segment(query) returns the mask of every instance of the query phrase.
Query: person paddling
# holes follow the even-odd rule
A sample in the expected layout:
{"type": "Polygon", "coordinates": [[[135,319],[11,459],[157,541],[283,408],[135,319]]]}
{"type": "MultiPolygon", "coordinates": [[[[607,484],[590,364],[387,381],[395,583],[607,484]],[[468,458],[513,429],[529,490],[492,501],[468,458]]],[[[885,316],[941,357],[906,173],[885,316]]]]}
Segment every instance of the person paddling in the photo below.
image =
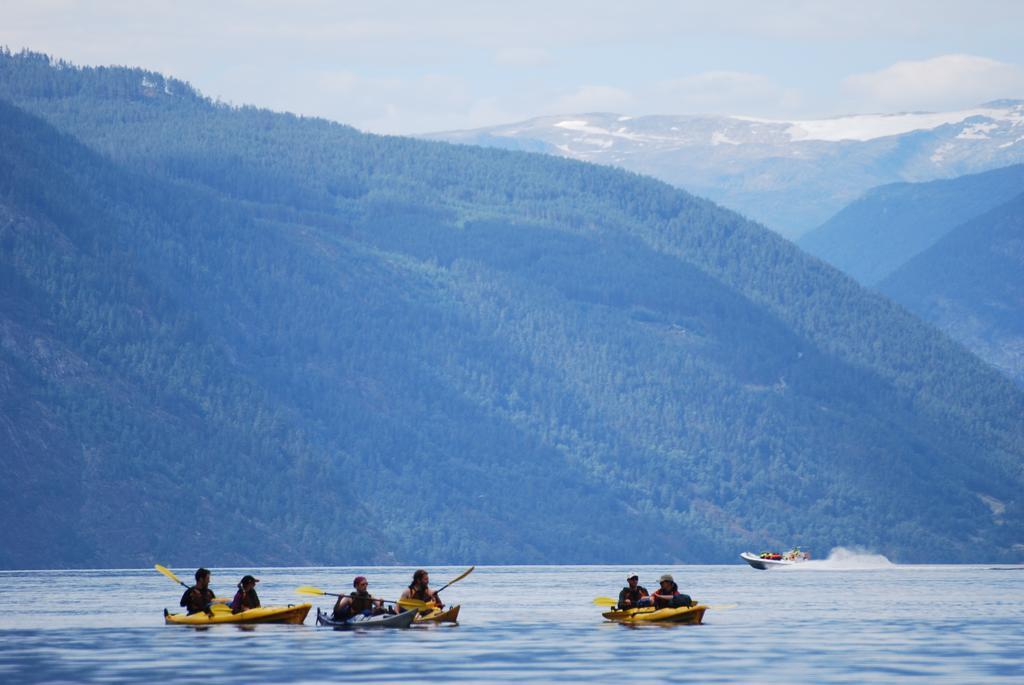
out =
{"type": "Polygon", "coordinates": [[[181,597],[180,606],[185,607],[188,615],[204,612],[209,616],[214,617],[210,606],[215,597],[215,593],[209,588],[210,576],[210,571],[204,568],[199,568],[194,575],[196,582],[194,586],[188,588],[181,597]]]}
{"type": "Polygon", "coordinates": [[[334,607],[333,614],[334,619],[338,621],[346,621],[354,616],[365,613],[371,615],[383,612],[382,600],[374,600],[368,591],[368,579],[363,576],[356,576],[353,581],[354,591],[348,595],[339,597],[334,607]]]}
{"type": "Polygon", "coordinates": [[[656,609],[660,609],[670,607],[675,608],[684,606],[688,607],[692,605],[692,599],[687,595],[680,593],[678,587],[673,578],[670,574],[665,574],[660,577],[659,582],[660,588],[650,597],[656,609]]]}
{"type": "Polygon", "coordinates": [[[235,614],[251,609],[258,608],[261,606],[259,598],[255,590],[255,585],[260,581],[251,575],[244,575],[238,585],[238,589],[232,601],[231,606],[232,613],[235,614]]]}
{"type": "Polygon", "coordinates": [[[400,599],[413,599],[425,602],[434,602],[438,608],[443,608],[444,604],[440,599],[439,594],[429,588],[429,575],[427,570],[419,569],[414,572],[412,582],[402,594],[400,599]]]}
{"type": "Polygon", "coordinates": [[[619,593],[618,606],[619,609],[626,609],[650,605],[649,593],[645,587],[639,585],[638,580],[638,574],[632,571],[627,574],[627,580],[628,586],[623,588],[619,593]]]}

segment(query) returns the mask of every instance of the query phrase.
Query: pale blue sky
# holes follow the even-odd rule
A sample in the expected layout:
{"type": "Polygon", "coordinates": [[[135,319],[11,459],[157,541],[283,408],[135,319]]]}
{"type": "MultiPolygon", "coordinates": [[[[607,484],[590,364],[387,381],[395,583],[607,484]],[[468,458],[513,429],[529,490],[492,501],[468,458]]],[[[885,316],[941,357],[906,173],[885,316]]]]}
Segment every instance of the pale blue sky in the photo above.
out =
{"type": "Polygon", "coordinates": [[[543,114],[608,111],[634,115],[720,113],[767,117],[808,118],[856,112],[955,109],[997,98],[1024,98],[1024,2],[996,0],[966,2],[941,0],[729,2],[577,1],[332,2],[309,0],[282,2],[0,0],[0,42],[15,50],[30,48],[85,65],[125,64],[153,69],[188,81],[213,98],[334,119],[377,133],[415,133],[507,123],[543,114]]]}

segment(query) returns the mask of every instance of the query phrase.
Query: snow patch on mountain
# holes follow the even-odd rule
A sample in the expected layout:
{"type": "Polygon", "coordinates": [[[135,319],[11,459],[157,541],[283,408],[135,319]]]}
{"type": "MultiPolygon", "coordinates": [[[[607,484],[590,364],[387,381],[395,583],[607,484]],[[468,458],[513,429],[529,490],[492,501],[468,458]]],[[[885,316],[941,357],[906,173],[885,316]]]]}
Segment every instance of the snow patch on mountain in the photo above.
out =
{"type": "Polygon", "coordinates": [[[950,143],[944,143],[938,147],[929,158],[932,162],[937,164],[942,162],[946,155],[948,153],[953,150],[955,146],[950,143]]]}
{"type": "Polygon", "coordinates": [[[554,124],[555,127],[562,128],[570,130],[585,131],[604,130],[602,129],[597,129],[593,127],[589,127],[588,122],[584,120],[566,120],[554,124]]]}
{"type": "Polygon", "coordinates": [[[997,123],[977,123],[967,125],[956,137],[959,139],[974,139],[976,140],[989,139],[988,133],[1000,127],[997,123]]]}
{"type": "Polygon", "coordinates": [[[672,139],[661,136],[637,133],[621,126],[614,130],[608,129],[585,120],[566,120],[554,124],[554,127],[586,134],[576,138],[572,141],[588,145],[596,145],[603,148],[611,147],[613,143],[609,138],[621,138],[642,144],[649,142],[660,142],[672,139]],[[600,136],[607,136],[608,138],[600,138],[600,136]]]}
{"type": "Polygon", "coordinates": [[[913,131],[934,129],[944,125],[961,123],[973,117],[982,117],[990,120],[1007,122],[1015,125],[1024,119],[1020,106],[1009,108],[979,108],[949,112],[942,112],[856,115],[817,120],[808,120],[787,122],[748,118],[749,121],[760,121],[768,123],[789,123],[788,134],[793,142],[815,140],[833,142],[848,140],[866,141],[889,136],[906,134],[913,131]]]}

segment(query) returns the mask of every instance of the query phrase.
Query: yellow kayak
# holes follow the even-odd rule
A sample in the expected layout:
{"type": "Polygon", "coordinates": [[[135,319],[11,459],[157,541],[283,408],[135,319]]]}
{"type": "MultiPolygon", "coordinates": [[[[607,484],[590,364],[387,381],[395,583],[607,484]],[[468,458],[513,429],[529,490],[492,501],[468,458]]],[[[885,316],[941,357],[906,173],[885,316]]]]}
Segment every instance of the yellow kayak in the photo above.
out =
{"type": "Polygon", "coordinates": [[[700,624],[708,607],[704,605],[695,604],[694,606],[686,607],[656,609],[648,607],[609,611],[602,614],[607,620],[623,623],[648,623],[652,622],[669,623],[700,624]]]}
{"type": "Polygon", "coordinates": [[[456,623],[459,616],[460,604],[446,609],[434,609],[425,614],[419,614],[414,618],[414,623],[424,623],[428,622],[439,623],[445,622],[456,623]]]}
{"type": "Polygon", "coordinates": [[[165,609],[164,615],[166,624],[197,625],[274,623],[302,624],[312,606],[311,602],[298,605],[254,608],[232,615],[230,608],[222,604],[216,604],[210,607],[214,613],[212,618],[202,612],[190,615],[184,614],[171,614],[165,609]]]}

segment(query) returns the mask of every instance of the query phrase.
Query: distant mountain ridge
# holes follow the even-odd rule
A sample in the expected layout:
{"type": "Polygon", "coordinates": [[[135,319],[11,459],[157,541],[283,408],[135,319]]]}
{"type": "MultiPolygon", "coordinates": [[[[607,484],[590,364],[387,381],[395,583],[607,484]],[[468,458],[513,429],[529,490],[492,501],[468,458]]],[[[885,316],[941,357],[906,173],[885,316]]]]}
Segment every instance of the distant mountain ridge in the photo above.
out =
{"type": "Polygon", "coordinates": [[[1024,269],[1015,256],[1020,239],[1020,223],[1024,218],[1024,164],[936,182],[891,184],[870,190],[817,229],[798,240],[801,247],[844,271],[865,285],[876,288],[939,328],[1019,383],[1024,380],[1024,338],[1020,329],[1024,316],[1024,269]]]}
{"type": "Polygon", "coordinates": [[[179,82],[138,68],[82,69],[34,53],[0,54],[0,462],[0,567],[172,564],[556,563],[733,561],[743,547],[863,545],[902,561],[1019,561],[1024,553],[1024,392],[921,321],[778,236],[708,201],[634,173],[553,157],[370,135],[330,122],[214,103],[179,82]]]}
{"type": "Polygon", "coordinates": [[[1024,189],[1014,199],[978,216],[948,232],[932,246],[913,257],[878,284],[879,290],[938,327],[1008,375],[1024,388],[1024,189]]]}
{"type": "Polygon", "coordinates": [[[920,253],[938,242],[951,230],[1010,200],[1024,190],[1024,165],[1013,166],[951,179],[919,183],[892,184],[871,189],[819,227],[801,237],[797,242],[805,250],[827,261],[867,286],[875,286],[920,253]]]}
{"type": "Polygon", "coordinates": [[[710,198],[793,239],[817,226],[872,187],[894,182],[948,178],[1024,162],[1024,101],[1000,100],[956,112],[857,115],[810,121],[782,121],[732,116],[625,116],[607,113],[570,114],[540,117],[522,122],[471,130],[434,133],[423,137],[451,142],[541,152],[620,167],[649,175],[710,198]]]}

